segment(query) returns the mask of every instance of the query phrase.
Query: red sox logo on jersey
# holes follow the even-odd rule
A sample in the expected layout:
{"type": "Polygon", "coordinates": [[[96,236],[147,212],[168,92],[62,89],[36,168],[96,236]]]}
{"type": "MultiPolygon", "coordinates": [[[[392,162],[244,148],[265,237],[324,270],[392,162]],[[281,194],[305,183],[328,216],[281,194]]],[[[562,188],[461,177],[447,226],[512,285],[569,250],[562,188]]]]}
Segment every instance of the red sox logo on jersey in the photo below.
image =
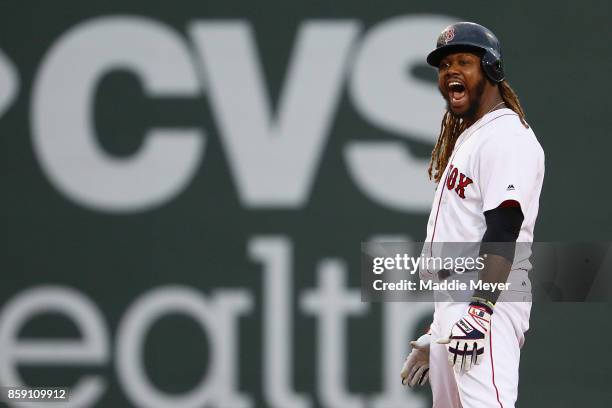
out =
{"type": "Polygon", "coordinates": [[[460,198],[465,199],[465,188],[469,185],[473,183],[473,180],[462,173],[455,167],[451,163],[448,175],[446,179],[446,187],[450,190],[454,189],[460,198]]]}

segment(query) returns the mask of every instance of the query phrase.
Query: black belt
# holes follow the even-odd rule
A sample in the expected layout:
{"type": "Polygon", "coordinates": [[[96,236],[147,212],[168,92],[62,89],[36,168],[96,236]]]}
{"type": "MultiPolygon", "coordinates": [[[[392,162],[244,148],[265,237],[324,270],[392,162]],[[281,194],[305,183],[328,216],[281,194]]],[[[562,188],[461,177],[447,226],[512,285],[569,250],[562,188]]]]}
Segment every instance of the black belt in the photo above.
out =
{"type": "Polygon", "coordinates": [[[442,281],[448,278],[452,273],[452,271],[446,269],[442,269],[437,273],[439,281],[442,281]]]}

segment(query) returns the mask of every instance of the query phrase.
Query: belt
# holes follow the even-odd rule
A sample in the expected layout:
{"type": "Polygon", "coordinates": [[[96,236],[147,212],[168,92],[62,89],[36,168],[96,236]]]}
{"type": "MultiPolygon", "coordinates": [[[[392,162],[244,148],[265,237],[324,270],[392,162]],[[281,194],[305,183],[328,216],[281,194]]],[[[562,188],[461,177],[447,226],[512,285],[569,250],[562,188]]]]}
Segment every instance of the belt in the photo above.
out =
{"type": "Polygon", "coordinates": [[[442,281],[446,279],[451,275],[452,271],[446,269],[442,269],[437,273],[439,281],[442,281]]]}

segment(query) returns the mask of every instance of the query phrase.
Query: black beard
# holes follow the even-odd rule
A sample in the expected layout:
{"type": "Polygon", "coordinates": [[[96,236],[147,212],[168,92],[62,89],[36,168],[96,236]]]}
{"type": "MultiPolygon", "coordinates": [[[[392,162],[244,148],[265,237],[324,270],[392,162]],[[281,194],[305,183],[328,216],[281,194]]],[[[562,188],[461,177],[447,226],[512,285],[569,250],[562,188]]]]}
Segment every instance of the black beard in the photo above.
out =
{"type": "Polygon", "coordinates": [[[483,94],[487,79],[482,76],[474,88],[473,98],[471,95],[470,98],[470,104],[467,111],[463,113],[456,113],[452,111],[450,105],[450,101],[447,94],[446,94],[440,89],[439,89],[443,96],[446,102],[446,110],[456,117],[465,119],[468,118],[474,118],[481,104],[483,94]]]}

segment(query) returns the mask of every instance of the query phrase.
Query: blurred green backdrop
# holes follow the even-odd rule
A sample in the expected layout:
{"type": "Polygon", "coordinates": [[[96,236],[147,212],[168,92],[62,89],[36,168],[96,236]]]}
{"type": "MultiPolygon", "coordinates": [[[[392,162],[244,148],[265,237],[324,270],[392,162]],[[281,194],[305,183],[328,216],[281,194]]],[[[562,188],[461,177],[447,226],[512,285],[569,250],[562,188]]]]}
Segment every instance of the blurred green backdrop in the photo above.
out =
{"type": "MultiPolygon", "coordinates": [[[[127,407],[131,406],[374,407],[427,406],[429,390],[401,390],[398,375],[407,341],[429,323],[429,305],[385,306],[359,303],[359,242],[378,236],[422,240],[434,186],[426,181],[426,166],[444,106],[435,86],[435,73],[423,61],[442,27],[456,20],[476,21],[492,29],[502,42],[508,79],[521,98],[528,119],[546,152],[546,176],[536,231],[538,241],[606,241],[612,232],[607,175],[610,134],[610,2],[517,2],[283,1],[77,2],[1,1],[0,6],[0,174],[1,255],[0,382],[7,386],[19,378],[31,385],[75,384],[82,380],[74,406],[127,407]]],[[[610,304],[535,304],[522,360],[518,407],[610,406],[612,398],[606,375],[612,362],[610,304]]]]}

